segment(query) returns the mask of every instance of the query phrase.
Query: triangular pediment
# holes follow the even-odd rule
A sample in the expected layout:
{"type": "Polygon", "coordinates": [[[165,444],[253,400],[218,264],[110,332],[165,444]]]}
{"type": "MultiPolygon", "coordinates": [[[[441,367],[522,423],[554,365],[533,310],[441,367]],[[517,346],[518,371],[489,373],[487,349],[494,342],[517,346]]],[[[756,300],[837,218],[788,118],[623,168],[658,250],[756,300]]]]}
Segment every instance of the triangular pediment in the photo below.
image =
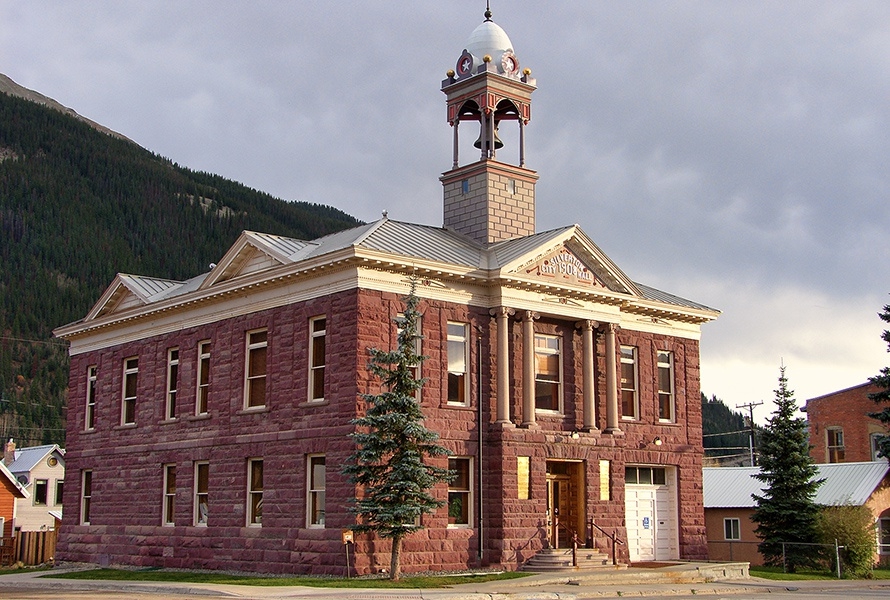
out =
{"type": "Polygon", "coordinates": [[[124,274],[118,274],[84,319],[91,320],[105,315],[123,312],[129,309],[143,306],[156,301],[174,292],[184,284],[178,281],[124,274]]]}
{"type": "Polygon", "coordinates": [[[200,286],[201,289],[206,289],[218,283],[264,271],[283,265],[292,263],[304,257],[317,247],[315,243],[267,234],[245,231],[217,265],[213,265],[211,272],[200,286]]]}
{"type": "Polygon", "coordinates": [[[629,277],[625,274],[576,225],[543,239],[541,244],[532,248],[526,248],[522,255],[514,257],[509,263],[502,266],[501,276],[513,275],[530,280],[537,280],[548,285],[562,285],[627,294],[638,296],[640,292],[629,277]]]}

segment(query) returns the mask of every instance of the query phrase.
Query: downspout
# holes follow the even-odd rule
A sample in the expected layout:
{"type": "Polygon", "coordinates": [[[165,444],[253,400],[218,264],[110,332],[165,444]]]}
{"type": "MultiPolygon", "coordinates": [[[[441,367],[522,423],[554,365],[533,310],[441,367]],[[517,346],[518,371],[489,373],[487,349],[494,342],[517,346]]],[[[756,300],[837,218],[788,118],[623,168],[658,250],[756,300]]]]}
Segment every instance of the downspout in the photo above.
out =
{"type": "Polygon", "coordinates": [[[476,347],[477,353],[476,365],[477,397],[477,415],[478,449],[477,453],[478,477],[478,558],[481,567],[483,556],[483,508],[484,506],[483,497],[483,425],[482,390],[482,326],[476,326],[477,334],[476,347]]]}

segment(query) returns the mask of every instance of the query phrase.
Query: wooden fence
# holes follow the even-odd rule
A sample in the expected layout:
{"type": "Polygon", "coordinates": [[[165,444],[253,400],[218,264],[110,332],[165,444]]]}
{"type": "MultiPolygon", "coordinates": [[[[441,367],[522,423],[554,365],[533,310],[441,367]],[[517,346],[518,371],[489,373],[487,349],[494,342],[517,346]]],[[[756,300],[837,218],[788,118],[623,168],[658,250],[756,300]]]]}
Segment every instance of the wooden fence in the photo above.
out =
{"type": "Polygon", "coordinates": [[[0,565],[4,566],[20,562],[26,565],[37,565],[52,562],[55,553],[57,537],[57,530],[50,530],[46,531],[17,531],[14,538],[1,538],[0,543],[0,565]],[[11,545],[12,551],[8,551],[11,545]]]}

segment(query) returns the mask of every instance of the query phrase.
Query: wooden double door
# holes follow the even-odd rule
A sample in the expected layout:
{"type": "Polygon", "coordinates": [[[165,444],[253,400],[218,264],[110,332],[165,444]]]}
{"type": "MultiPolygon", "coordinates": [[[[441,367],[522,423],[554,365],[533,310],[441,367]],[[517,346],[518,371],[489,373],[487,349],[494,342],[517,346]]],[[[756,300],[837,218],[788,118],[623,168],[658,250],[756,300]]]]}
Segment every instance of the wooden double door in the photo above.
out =
{"type": "Polygon", "coordinates": [[[547,496],[546,501],[546,508],[548,543],[551,548],[571,548],[573,543],[573,537],[577,535],[579,546],[586,542],[585,509],[585,488],[584,463],[579,461],[566,461],[548,460],[546,467],[547,496]]]}

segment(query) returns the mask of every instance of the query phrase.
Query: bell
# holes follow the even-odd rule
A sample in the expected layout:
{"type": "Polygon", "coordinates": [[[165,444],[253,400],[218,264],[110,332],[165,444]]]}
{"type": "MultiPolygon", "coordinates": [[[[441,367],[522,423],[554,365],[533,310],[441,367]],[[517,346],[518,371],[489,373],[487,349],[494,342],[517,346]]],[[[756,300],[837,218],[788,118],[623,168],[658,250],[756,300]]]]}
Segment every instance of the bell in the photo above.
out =
{"type": "MultiPolygon", "coordinates": [[[[499,150],[504,146],[503,142],[499,139],[497,127],[494,130],[494,146],[495,150],[499,150]]],[[[480,135],[474,143],[473,146],[478,149],[481,149],[482,145],[482,134],[480,130],[480,135]]]]}

